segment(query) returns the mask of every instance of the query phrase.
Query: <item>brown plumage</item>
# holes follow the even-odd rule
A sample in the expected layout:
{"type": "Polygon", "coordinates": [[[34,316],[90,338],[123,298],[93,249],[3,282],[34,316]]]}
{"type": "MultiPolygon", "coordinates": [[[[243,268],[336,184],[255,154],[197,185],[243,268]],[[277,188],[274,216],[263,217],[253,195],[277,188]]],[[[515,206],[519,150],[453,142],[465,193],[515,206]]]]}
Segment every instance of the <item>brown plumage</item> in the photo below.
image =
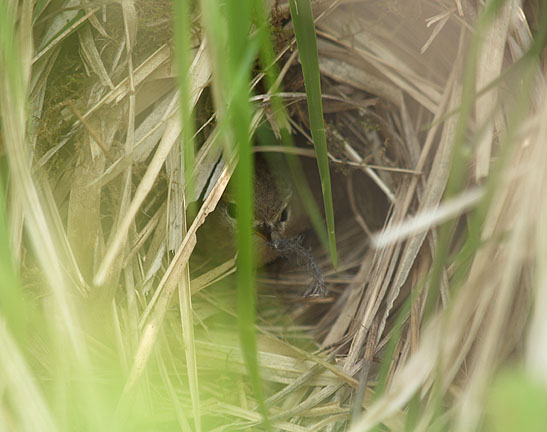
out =
{"type": "MultiPolygon", "coordinates": [[[[277,257],[278,253],[269,245],[271,241],[294,236],[302,232],[308,228],[307,217],[293,188],[288,169],[282,159],[268,165],[262,156],[257,156],[255,162],[254,188],[255,192],[254,205],[255,220],[253,226],[255,233],[254,237],[257,265],[262,265],[271,261],[277,257]]],[[[214,212],[209,215],[204,224],[198,231],[197,254],[204,258],[218,264],[232,258],[236,252],[236,242],[235,238],[237,205],[232,183],[230,184],[214,212]]]]}

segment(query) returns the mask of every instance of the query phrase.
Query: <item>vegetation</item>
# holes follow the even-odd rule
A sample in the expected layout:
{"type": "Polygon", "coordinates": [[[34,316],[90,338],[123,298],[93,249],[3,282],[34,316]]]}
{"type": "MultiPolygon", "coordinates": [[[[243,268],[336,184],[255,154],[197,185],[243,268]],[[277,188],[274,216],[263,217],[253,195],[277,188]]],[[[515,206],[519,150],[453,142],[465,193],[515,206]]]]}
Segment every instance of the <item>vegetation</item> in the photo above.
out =
{"type": "Polygon", "coordinates": [[[544,2],[403,0],[355,2],[296,0],[268,2],[199,0],[98,2],[1,0],[0,23],[0,431],[123,430],[442,431],[546,431],[547,379],[547,233],[542,222],[547,219],[547,90],[545,84],[547,9],[544,2]],[[254,163],[257,153],[284,167],[310,219],[300,236],[269,243],[284,256],[257,269],[258,254],[254,248],[254,163]],[[218,209],[227,186],[235,192],[238,254],[216,264],[206,258],[225,243],[199,244],[199,229],[218,209]],[[327,296],[308,296],[310,281],[328,287],[327,296]]]}

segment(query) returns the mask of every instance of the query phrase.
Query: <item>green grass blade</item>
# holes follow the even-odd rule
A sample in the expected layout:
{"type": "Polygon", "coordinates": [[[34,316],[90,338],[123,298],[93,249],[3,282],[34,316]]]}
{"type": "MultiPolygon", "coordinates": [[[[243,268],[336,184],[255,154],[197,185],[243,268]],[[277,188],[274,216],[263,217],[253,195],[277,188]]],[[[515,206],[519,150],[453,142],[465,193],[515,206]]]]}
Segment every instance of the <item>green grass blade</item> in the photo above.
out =
{"type": "MultiPolygon", "coordinates": [[[[191,77],[189,76],[191,64],[191,59],[190,55],[191,47],[191,14],[188,2],[185,0],[176,0],[174,3],[174,16],[175,22],[174,31],[178,77],[178,85],[180,93],[181,120],[183,125],[182,132],[182,150],[185,179],[185,189],[192,192],[194,181],[191,175],[195,162],[194,117],[191,103],[190,84],[191,77]]],[[[191,220],[195,214],[195,205],[188,203],[188,216],[191,220]]]]}
{"type": "Polygon", "coordinates": [[[290,0],[290,7],[302,68],[307,98],[311,132],[315,148],[321,181],[324,203],[330,252],[333,265],[337,266],[337,256],[333,205],[332,198],[330,174],[328,160],[326,138],[323,114],[317,44],[312,11],[310,0],[290,0]]]}
{"type": "Polygon", "coordinates": [[[249,46],[248,36],[251,20],[251,1],[227,2],[227,12],[230,60],[230,82],[246,77],[238,91],[236,86],[230,95],[229,116],[233,135],[238,148],[239,162],[236,171],[236,193],[238,204],[237,227],[238,262],[237,273],[237,300],[238,324],[241,348],[248,370],[252,386],[267,427],[269,429],[268,413],[264,403],[264,397],[258,362],[255,328],[255,304],[256,300],[255,283],[255,263],[252,236],[254,213],[253,203],[254,199],[253,180],[254,165],[251,150],[251,143],[249,134],[251,122],[251,109],[249,99],[251,63],[248,59],[254,58],[255,48],[249,46]]]}
{"type": "Polygon", "coordinates": [[[503,370],[495,379],[487,395],[486,416],[482,430],[486,432],[518,431],[544,431],[547,427],[547,418],[545,414],[545,408],[547,404],[547,392],[544,386],[535,378],[519,368],[503,370]]]}
{"type": "MultiPolygon", "coordinates": [[[[182,148],[185,188],[191,196],[194,188],[192,174],[195,159],[194,122],[190,91],[190,43],[191,25],[189,5],[186,0],[175,0],[173,5],[175,22],[174,30],[178,76],[178,84],[180,95],[179,101],[180,105],[182,128],[182,148]]],[[[187,265],[179,287],[180,312],[184,339],[187,370],[192,403],[195,431],[201,431],[201,416],[199,392],[199,386],[193,324],[193,318],[190,283],[190,273],[187,265]]],[[[195,215],[195,204],[188,204],[187,216],[192,220],[195,215]]],[[[184,234],[186,234],[186,220],[183,220],[184,234]]]]}
{"type": "MultiPolygon", "coordinates": [[[[259,371],[255,327],[255,264],[252,237],[252,226],[254,218],[253,203],[253,177],[254,167],[251,150],[250,130],[252,114],[249,98],[250,92],[251,70],[258,51],[257,39],[249,39],[253,1],[226,2],[221,9],[216,2],[209,0],[202,0],[201,5],[204,23],[208,36],[214,64],[213,85],[216,109],[222,123],[226,118],[229,128],[226,142],[234,142],[239,161],[235,172],[234,189],[238,205],[237,224],[237,307],[240,344],[251,382],[266,428],[270,429],[267,411],[264,402],[263,389],[259,371]]],[[[231,159],[233,155],[228,153],[227,157],[231,159]]],[[[231,151],[228,145],[226,150],[231,151]]]]}
{"type": "Polygon", "coordinates": [[[2,386],[3,400],[2,411],[6,411],[0,418],[0,430],[38,431],[52,432],[61,430],[52,415],[48,402],[44,396],[43,391],[24,356],[25,352],[19,346],[18,342],[9,331],[9,328],[0,320],[0,343],[2,347],[0,351],[0,382],[2,386]]]}

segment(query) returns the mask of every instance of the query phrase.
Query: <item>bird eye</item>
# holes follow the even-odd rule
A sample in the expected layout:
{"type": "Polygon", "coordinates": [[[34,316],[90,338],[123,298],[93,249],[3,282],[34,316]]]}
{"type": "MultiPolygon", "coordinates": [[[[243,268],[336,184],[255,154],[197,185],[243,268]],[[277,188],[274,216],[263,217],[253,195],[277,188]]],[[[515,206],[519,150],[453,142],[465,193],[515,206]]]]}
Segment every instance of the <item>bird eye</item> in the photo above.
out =
{"type": "Polygon", "coordinates": [[[236,203],[232,202],[228,202],[226,206],[226,211],[229,217],[233,219],[236,219],[237,213],[237,207],[236,203]]]}
{"type": "Polygon", "coordinates": [[[287,221],[289,216],[289,210],[287,205],[282,211],[280,215],[279,221],[283,223],[287,221]]]}

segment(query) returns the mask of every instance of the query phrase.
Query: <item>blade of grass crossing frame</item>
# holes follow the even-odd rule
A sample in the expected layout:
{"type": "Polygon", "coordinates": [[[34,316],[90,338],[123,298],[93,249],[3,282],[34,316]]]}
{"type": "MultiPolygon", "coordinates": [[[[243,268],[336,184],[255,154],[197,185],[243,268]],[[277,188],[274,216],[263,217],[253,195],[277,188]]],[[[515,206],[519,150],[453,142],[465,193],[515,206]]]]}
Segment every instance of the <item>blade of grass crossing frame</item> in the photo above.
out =
{"type": "MultiPolygon", "coordinates": [[[[191,175],[194,163],[194,121],[192,113],[190,89],[190,32],[191,23],[189,5],[188,0],[175,0],[173,5],[175,22],[174,29],[178,78],[178,84],[180,95],[180,106],[182,126],[182,148],[184,171],[185,191],[193,191],[193,180],[191,175]]],[[[189,269],[186,267],[183,278],[179,286],[180,311],[185,350],[187,370],[193,410],[195,431],[201,431],[201,415],[200,408],[199,387],[193,326],[193,314],[192,307],[189,269]]],[[[188,217],[193,218],[195,209],[194,205],[188,204],[188,217]]],[[[186,232],[186,219],[183,224],[186,232]]]]}
{"type": "Polygon", "coordinates": [[[255,264],[252,240],[252,226],[254,218],[253,201],[253,177],[254,167],[249,134],[251,121],[251,108],[249,100],[251,69],[257,50],[256,43],[249,43],[249,33],[251,22],[252,1],[242,0],[237,2],[226,2],[226,15],[228,27],[228,79],[228,116],[233,136],[238,147],[239,161],[236,171],[236,198],[238,203],[237,226],[238,263],[237,270],[237,301],[238,323],[241,348],[248,370],[250,378],[266,428],[270,429],[267,411],[264,401],[262,384],[259,373],[255,328],[255,264]]]}
{"type": "Polygon", "coordinates": [[[312,11],[310,0],[290,0],[290,7],[303,74],[307,98],[311,132],[316,153],[322,188],[331,258],[333,265],[337,267],[337,256],[335,236],[334,214],[332,198],[325,129],[323,115],[318,57],[317,44],[312,11]]]}
{"type": "MultiPolygon", "coordinates": [[[[190,53],[191,35],[191,12],[188,0],[174,0],[174,9],[175,23],[174,30],[178,76],[178,84],[180,95],[181,119],[183,127],[182,130],[182,151],[184,162],[185,184],[185,190],[189,191],[193,191],[193,179],[190,174],[194,168],[195,152],[194,132],[195,132],[193,111],[191,105],[191,97],[190,90],[191,86],[189,73],[191,65],[190,53]]],[[[195,210],[195,206],[188,202],[188,218],[193,218],[195,210]]]]}

